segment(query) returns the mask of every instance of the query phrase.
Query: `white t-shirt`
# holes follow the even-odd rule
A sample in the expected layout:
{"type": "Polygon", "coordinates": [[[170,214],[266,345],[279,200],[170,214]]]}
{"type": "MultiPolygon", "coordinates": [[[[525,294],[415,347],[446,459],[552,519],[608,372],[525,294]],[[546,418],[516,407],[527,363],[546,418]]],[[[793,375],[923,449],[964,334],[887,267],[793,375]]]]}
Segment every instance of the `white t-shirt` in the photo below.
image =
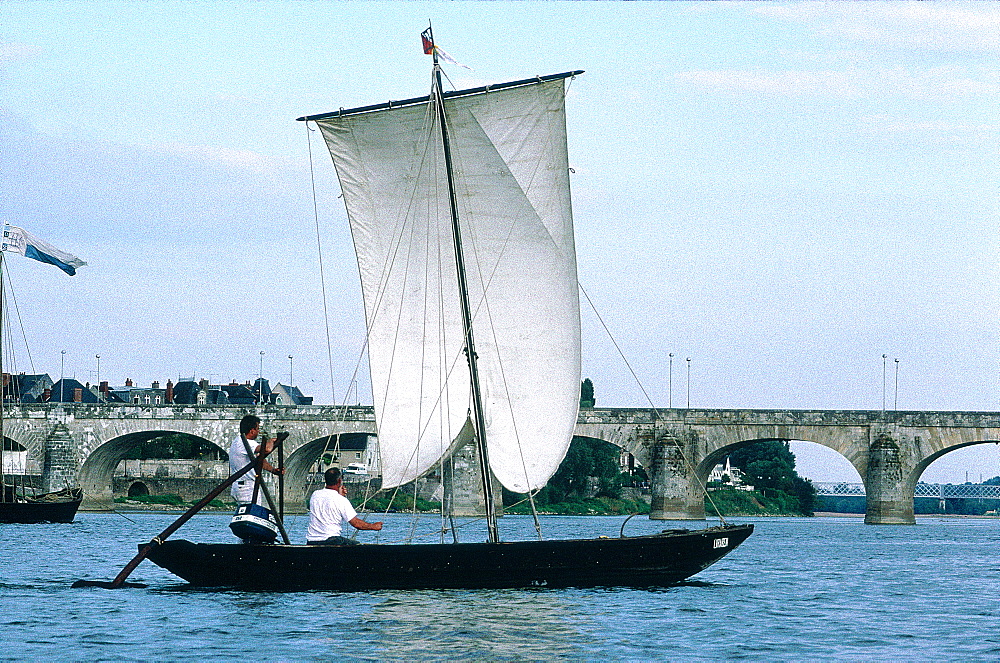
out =
{"type": "MultiPolygon", "coordinates": [[[[237,503],[244,504],[250,503],[253,496],[253,488],[257,474],[251,470],[234,483],[231,488],[231,495],[237,503]]],[[[242,437],[238,435],[231,444],[229,451],[230,475],[242,469],[254,459],[247,453],[242,437]]],[[[252,453],[257,448],[258,444],[257,440],[247,440],[252,453]]],[[[258,503],[264,506],[263,490],[258,493],[258,503]]]]}
{"type": "Polygon", "coordinates": [[[357,513],[347,498],[339,494],[335,489],[322,488],[313,492],[310,498],[310,518],[307,533],[307,541],[322,541],[333,536],[340,536],[345,526],[349,525],[350,520],[356,517],[357,513]]]}

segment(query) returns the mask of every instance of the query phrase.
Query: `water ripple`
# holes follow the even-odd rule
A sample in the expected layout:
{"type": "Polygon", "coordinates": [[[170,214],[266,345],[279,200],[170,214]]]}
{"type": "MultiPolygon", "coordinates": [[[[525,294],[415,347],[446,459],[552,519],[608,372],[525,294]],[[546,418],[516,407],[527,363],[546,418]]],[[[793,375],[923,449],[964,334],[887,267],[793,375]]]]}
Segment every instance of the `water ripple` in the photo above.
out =
{"type": "MultiPolygon", "coordinates": [[[[149,584],[148,590],[70,589],[77,578],[110,579],[135,554],[136,546],[169,524],[175,515],[146,513],[133,515],[134,523],[106,514],[82,514],[74,525],[0,526],[0,632],[4,633],[0,660],[127,660],[256,659],[286,661],[342,659],[363,661],[460,660],[775,660],[996,660],[1000,655],[1000,640],[995,627],[1000,608],[995,589],[1000,583],[995,551],[999,538],[996,521],[937,519],[909,527],[870,527],[855,519],[759,519],[756,534],[735,553],[680,586],[647,590],[607,589],[377,592],[367,593],[307,592],[261,593],[193,589],[147,561],[131,579],[149,584]]],[[[565,538],[581,531],[616,536],[620,518],[557,518],[547,534],[565,538]]],[[[199,514],[181,532],[187,539],[229,541],[225,514],[199,514]]],[[[504,531],[521,527],[530,536],[530,519],[504,518],[504,531]]],[[[632,520],[629,530],[659,531],[665,524],[632,520]]],[[[401,529],[410,525],[390,517],[386,526],[401,529]]]]}

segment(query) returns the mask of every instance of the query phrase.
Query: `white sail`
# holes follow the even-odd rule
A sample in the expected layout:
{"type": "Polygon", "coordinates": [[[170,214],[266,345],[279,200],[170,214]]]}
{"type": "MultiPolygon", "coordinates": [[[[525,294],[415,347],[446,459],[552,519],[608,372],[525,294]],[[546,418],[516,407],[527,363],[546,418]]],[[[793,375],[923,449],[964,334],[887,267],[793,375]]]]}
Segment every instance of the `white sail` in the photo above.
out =
{"type": "MultiPolygon", "coordinates": [[[[492,472],[506,488],[519,492],[542,487],[564,458],[576,424],[580,384],[580,323],[566,146],[563,79],[447,99],[445,103],[486,424],[486,436],[492,472]]],[[[317,120],[340,177],[359,263],[369,331],[369,350],[384,486],[400,485],[421,475],[454,447],[472,408],[456,275],[447,182],[436,115],[428,103],[317,120]]]]}

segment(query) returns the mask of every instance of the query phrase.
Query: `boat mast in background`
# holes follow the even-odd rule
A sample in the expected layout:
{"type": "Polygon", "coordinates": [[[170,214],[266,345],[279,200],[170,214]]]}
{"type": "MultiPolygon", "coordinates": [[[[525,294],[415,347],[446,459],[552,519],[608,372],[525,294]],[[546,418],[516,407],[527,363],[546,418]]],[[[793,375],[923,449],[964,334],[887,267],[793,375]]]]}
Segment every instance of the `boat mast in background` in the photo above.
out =
{"type": "MultiPolygon", "coordinates": [[[[7,491],[5,479],[4,458],[4,449],[6,442],[4,431],[5,387],[3,377],[3,349],[4,299],[5,294],[3,284],[4,280],[3,275],[4,268],[3,257],[3,250],[0,250],[0,502],[6,502],[7,491]]],[[[12,500],[17,496],[12,495],[12,500]]],[[[12,492],[16,492],[16,486],[12,492]]]]}
{"type": "Polygon", "coordinates": [[[426,41],[430,41],[430,50],[433,57],[435,105],[440,126],[447,179],[454,248],[465,337],[465,351],[468,361],[472,391],[478,461],[482,479],[484,504],[489,542],[495,543],[499,542],[496,513],[486,438],[486,428],[474,341],[471,309],[469,299],[454,180],[451,151],[445,111],[441,69],[434,43],[432,29],[430,25],[426,32],[426,41]]]}
{"type": "MultiPolygon", "coordinates": [[[[0,238],[0,523],[72,522],[82,501],[82,490],[65,486],[59,491],[40,494],[36,486],[31,497],[27,495],[27,477],[26,462],[19,463],[20,482],[12,469],[10,490],[6,484],[3,468],[4,448],[9,445],[4,432],[4,414],[9,386],[16,403],[20,398],[20,392],[15,387],[20,377],[11,376],[10,381],[4,380],[4,349],[3,345],[6,306],[4,251],[13,251],[32,259],[58,267],[70,276],[75,275],[77,268],[86,265],[84,261],[73,255],[60,250],[41,240],[20,227],[3,225],[0,238]],[[20,483],[20,497],[18,497],[18,483],[20,483]]],[[[10,365],[15,364],[12,353],[10,365]]],[[[13,448],[13,439],[9,446],[13,448]]]]}

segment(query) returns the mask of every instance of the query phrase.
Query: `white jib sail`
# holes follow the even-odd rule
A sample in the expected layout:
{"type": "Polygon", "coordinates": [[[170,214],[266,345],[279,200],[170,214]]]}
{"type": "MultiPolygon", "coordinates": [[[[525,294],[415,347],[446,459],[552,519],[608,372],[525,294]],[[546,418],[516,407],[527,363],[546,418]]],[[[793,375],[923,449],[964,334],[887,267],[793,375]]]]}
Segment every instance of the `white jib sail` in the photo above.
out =
{"type": "MultiPolygon", "coordinates": [[[[580,319],[567,158],[563,80],[558,80],[445,100],[484,408],[491,470],[503,485],[517,493],[542,487],[563,459],[575,428],[580,392],[580,319]]],[[[469,414],[471,399],[454,257],[446,175],[436,114],[426,104],[318,120],[337,169],[346,203],[359,264],[369,332],[369,351],[384,487],[414,480],[452,450],[469,414]]]]}

